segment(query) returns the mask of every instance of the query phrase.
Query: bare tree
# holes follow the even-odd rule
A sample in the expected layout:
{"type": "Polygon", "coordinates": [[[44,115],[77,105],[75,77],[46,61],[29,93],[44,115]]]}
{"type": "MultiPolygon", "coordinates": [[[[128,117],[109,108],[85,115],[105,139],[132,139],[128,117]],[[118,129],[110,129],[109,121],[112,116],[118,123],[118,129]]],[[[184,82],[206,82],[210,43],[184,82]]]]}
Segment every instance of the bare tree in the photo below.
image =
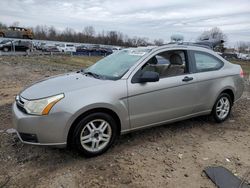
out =
{"type": "Polygon", "coordinates": [[[237,47],[239,52],[242,53],[247,53],[245,52],[249,51],[250,47],[250,42],[244,42],[240,41],[238,42],[237,43],[237,47]]]}
{"type": "Polygon", "coordinates": [[[12,26],[14,27],[18,27],[20,23],[18,21],[14,21],[16,22],[13,22],[12,26]]]}
{"type": "MultiPolygon", "coordinates": [[[[135,37],[131,38],[121,32],[115,31],[102,31],[96,34],[95,30],[93,26],[85,26],[82,32],[76,32],[72,29],[71,28],[67,28],[61,32],[57,30],[54,26],[47,27],[46,25],[39,25],[33,28],[32,29],[34,34],[34,38],[36,39],[45,40],[53,40],[69,42],[91,43],[99,44],[116,45],[130,47],[145,46],[150,45],[149,40],[148,38],[142,37],[135,37]]],[[[160,46],[163,42],[162,38],[157,40],[154,41],[160,46]]],[[[0,28],[5,26],[6,25],[0,23],[0,28]]]]}
{"type": "Polygon", "coordinates": [[[47,34],[48,34],[48,30],[47,26],[37,25],[39,26],[37,26],[34,28],[33,29],[34,35],[36,39],[46,40],[48,39],[47,34]]]}
{"type": "MultiPolygon", "coordinates": [[[[198,41],[208,40],[223,41],[227,41],[227,36],[223,33],[221,29],[217,27],[215,27],[211,29],[203,32],[198,38],[198,41]]],[[[224,44],[222,43],[218,45],[214,50],[218,51],[223,53],[225,51],[224,44]]]]}
{"type": "Polygon", "coordinates": [[[148,43],[149,39],[144,37],[142,38],[138,37],[137,40],[137,45],[135,46],[146,46],[150,43],[149,42],[148,43]]]}
{"type": "Polygon", "coordinates": [[[184,41],[184,37],[182,35],[178,34],[175,34],[171,36],[171,42],[183,42],[184,41]]]}
{"type": "Polygon", "coordinates": [[[225,41],[227,40],[227,36],[223,33],[221,29],[217,27],[215,27],[211,29],[203,32],[198,38],[199,41],[206,40],[221,40],[225,41]]]}
{"type": "Polygon", "coordinates": [[[7,25],[0,22],[0,29],[6,29],[7,27],[7,25]]]}
{"type": "Polygon", "coordinates": [[[162,39],[155,39],[154,41],[154,45],[159,46],[163,45],[164,44],[164,40],[162,39]]]}
{"type": "Polygon", "coordinates": [[[95,34],[95,30],[93,26],[86,26],[85,28],[84,26],[83,34],[88,37],[93,37],[95,34]]]}
{"type": "Polygon", "coordinates": [[[50,28],[49,26],[48,33],[48,38],[51,39],[56,39],[57,37],[57,33],[56,29],[52,26],[50,28]]]}

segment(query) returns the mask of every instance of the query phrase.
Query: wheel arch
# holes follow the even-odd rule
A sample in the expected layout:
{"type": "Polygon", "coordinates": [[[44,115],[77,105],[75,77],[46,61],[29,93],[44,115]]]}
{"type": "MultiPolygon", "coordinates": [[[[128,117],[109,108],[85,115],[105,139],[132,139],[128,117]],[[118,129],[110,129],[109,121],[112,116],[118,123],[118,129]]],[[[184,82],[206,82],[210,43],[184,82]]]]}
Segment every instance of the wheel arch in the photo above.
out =
{"type": "Polygon", "coordinates": [[[229,95],[232,101],[232,103],[234,103],[235,97],[234,89],[229,87],[225,88],[223,88],[218,94],[216,97],[215,102],[219,96],[223,93],[225,93],[229,95]]]}
{"type": "Polygon", "coordinates": [[[229,95],[232,101],[232,103],[234,103],[235,97],[234,93],[232,89],[225,89],[219,94],[225,93],[229,95]]]}
{"type": "Polygon", "coordinates": [[[77,116],[71,125],[68,132],[67,137],[67,145],[69,146],[72,142],[72,136],[75,129],[79,121],[84,117],[89,115],[90,114],[99,112],[106,113],[113,117],[116,122],[118,126],[117,132],[120,136],[121,130],[121,121],[117,113],[112,110],[108,108],[98,107],[99,108],[94,108],[86,111],[77,116]]]}

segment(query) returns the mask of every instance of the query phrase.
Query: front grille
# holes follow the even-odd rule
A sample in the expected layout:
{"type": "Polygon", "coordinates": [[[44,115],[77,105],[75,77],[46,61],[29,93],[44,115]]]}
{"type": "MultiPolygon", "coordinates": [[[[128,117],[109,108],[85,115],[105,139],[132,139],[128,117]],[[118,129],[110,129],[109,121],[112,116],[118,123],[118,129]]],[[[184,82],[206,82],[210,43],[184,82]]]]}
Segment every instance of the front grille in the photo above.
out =
{"type": "Polygon", "coordinates": [[[24,108],[24,107],[18,105],[18,103],[16,104],[18,109],[24,113],[28,113],[27,112],[24,108]]]}
{"type": "Polygon", "coordinates": [[[23,97],[17,96],[16,99],[16,104],[18,109],[24,113],[28,113],[27,112],[24,107],[25,99],[21,98],[23,97]]]}
{"type": "Polygon", "coordinates": [[[38,142],[37,137],[35,134],[21,133],[19,133],[20,136],[23,141],[37,143],[38,142]]]}

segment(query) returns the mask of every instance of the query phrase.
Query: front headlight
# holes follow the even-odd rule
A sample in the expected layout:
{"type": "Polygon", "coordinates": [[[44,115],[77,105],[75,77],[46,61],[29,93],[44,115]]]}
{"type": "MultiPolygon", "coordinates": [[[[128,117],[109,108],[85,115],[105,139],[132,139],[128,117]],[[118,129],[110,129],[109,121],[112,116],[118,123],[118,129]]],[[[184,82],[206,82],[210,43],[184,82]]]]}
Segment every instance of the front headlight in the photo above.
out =
{"type": "Polygon", "coordinates": [[[60,95],[53,96],[46,98],[35,100],[25,101],[24,105],[24,109],[28,112],[26,113],[37,115],[47,115],[53,106],[59,101],[63,98],[64,98],[64,94],[58,94],[60,95]]]}

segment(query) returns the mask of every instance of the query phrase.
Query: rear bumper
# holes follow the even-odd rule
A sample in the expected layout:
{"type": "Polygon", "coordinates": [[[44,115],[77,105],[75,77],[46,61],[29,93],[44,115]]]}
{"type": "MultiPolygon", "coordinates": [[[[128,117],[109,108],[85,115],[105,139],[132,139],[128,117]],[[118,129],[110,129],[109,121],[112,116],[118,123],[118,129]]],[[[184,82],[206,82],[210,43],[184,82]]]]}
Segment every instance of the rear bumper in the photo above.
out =
{"type": "Polygon", "coordinates": [[[30,115],[23,112],[19,109],[18,110],[17,106],[15,101],[12,107],[12,116],[14,128],[15,128],[18,136],[21,141],[22,142],[26,144],[38,145],[53,146],[62,147],[66,147],[67,143],[67,133],[65,133],[66,127],[66,123],[71,116],[70,114],[63,112],[53,113],[46,116],[40,116],[30,115]]]}

